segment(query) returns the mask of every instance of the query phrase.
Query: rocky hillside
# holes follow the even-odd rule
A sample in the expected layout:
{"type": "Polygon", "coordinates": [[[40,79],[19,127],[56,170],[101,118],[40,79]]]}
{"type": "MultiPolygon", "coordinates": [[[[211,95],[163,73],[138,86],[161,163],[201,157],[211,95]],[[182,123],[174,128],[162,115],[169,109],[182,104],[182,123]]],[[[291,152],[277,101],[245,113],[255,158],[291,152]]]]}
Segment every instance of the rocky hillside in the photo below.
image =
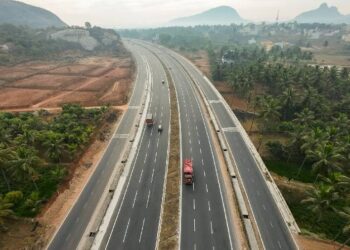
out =
{"type": "Polygon", "coordinates": [[[116,32],[112,30],[104,29],[98,27],[94,27],[89,29],[79,28],[69,28],[58,31],[51,34],[49,38],[56,40],[62,40],[68,42],[76,43],[80,45],[84,49],[89,51],[93,51],[97,48],[104,48],[114,46],[115,49],[118,46],[120,46],[120,37],[116,32]]]}
{"type": "Polygon", "coordinates": [[[10,0],[0,0],[0,24],[6,23],[16,25],[28,26],[32,28],[62,27],[67,26],[61,19],[51,12],[44,9],[29,5],[21,2],[10,0]]]}
{"type": "Polygon", "coordinates": [[[243,23],[246,21],[241,18],[237,11],[231,7],[227,6],[220,6],[192,16],[175,19],[169,22],[166,26],[184,26],[207,25],[228,25],[234,23],[243,23]]]}
{"type": "Polygon", "coordinates": [[[346,23],[350,24],[350,15],[344,15],[339,12],[337,8],[333,6],[329,6],[325,3],[323,3],[319,8],[305,12],[297,16],[294,20],[300,23],[334,23],[332,24],[346,23]]]}

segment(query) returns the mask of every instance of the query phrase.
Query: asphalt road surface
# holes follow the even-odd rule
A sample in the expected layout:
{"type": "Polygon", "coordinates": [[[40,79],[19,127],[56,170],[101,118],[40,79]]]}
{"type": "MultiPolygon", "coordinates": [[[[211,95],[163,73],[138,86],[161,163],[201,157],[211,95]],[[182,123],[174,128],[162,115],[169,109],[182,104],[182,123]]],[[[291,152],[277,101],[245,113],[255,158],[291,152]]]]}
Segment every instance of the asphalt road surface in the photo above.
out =
{"type": "Polygon", "coordinates": [[[195,176],[193,185],[187,185],[181,184],[181,224],[180,243],[181,249],[239,249],[240,242],[237,241],[236,235],[230,222],[230,216],[228,212],[228,206],[226,203],[226,193],[221,174],[218,160],[215,152],[212,147],[213,141],[209,131],[209,125],[204,116],[202,106],[200,106],[198,97],[192,85],[189,76],[178,62],[161,51],[144,43],[140,43],[157,54],[169,69],[170,73],[175,85],[179,106],[181,133],[181,159],[192,159],[194,168],[195,176]]]}
{"type": "Polygon", "coordinates": [[[141,106],[145,88],[144,88],[147,75],[144,56],[141,52],[135,56],[138,68],[138,74],[135,83],[134,90],[129,103],[129,107],[122,119],[119,126],[105,152],[95,171],[92,175],[79,197],[62,224],[57,231],[48,246],[50,250],[60,249],[64,250],[69,249],[76,249],[81,239],[88,236],[83,235],[100,199],[113,170],[117,163],[119,162],[128,142],[128,137],[134,126],[135,120],[139,112],[139,107],[141,106]]]}
{"type": "Polygon", "coordinates": [[[276,204],[260,170],[250,150],[247,146],[240,132],[236,130],[236,124],[224,106],[216,92],[210,87],[208,82],[204,79],[202,74],[195,68],[195,66],[176,53],[168,51],[177,61],[181,63],[200,86],[209,102],[213,108],[214,112],[228,142],[230,150],[234,158],[244,186],[262,238],[263,243],[266,249],[282,249],[284,250],[297,248],[290,232],[276,204]]]}
{"type": "Polygon", "coordinates": [[[136,156],[133,161],[131,171],[128,178],[124,192],[114,213],[101,248],[108,249],[155,249],[158,231],[163,192],[164,180],[167,167],[169,136],[170,112],[169,88],[166,80],[164,85],[161,81],[166,79],[166,75],[162,66],[158,59],[153,55],[140,47],[134,46],[132,51],[136,58],[141,53],[146,57],[149,64],[152,82],[150,107],[149,105],[148,113],[152,113],[155,123],[153,126],[149,127],[142,123],[144,127],[136,156]],[[158,130],[158,125],[162,125],[163,129],[160,133],[158,130]]]}

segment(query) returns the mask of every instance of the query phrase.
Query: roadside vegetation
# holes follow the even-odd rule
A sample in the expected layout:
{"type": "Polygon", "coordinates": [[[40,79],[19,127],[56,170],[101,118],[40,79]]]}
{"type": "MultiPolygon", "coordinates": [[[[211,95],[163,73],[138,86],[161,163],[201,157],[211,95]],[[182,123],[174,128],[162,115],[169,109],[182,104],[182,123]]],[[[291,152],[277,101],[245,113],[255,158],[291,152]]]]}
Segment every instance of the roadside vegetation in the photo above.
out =
{"type": "Polygon", "coordinates": [[[205,50],[209,58],[212,79],[217,82],[224,82],[232,91],[234,97],[245,102],[250,115],[247,131],[250,135],[259,137],[258,150],[261,145],[268,151],[262,156],[268,168],[279,175],[286,177],[288,181],[297,181],[306,183],[306,188],[298,191],[298,195],[289,194],[294,191],[283,192],[290,207],[299,225],[305,233],[315,233],[320,237],[338,241],[346,244],[350,244],[350,166],[350,81],[349,70],[345,67],[326,67],[315,64],[314,54],[310,49],[313,45],[327,47],[336,43],[338,53],[350,54],[350,46],[341,40],[341,35],[330,38],[321,37],[315,40],[309,39],[306,33],[313,29],[324,30],[339,30],[340,34],[347,28],[343,25],[301,24],[277,24],[273,25],[262,25],[254,36],[256,40],[268,39],[275,42],[283,40],[288,42],[267,46],[254,43],[247,45],[252,36],[247,34],[249,30],[257,30],[255,25],[208,26],[184,28],[179,27],[144,30],[132,30],[122,31],[123,35],[151,40],[183,52],[194,52],[205,50]]]}
{"type": "Polygon", "coordinates": [[[67,104],[62,107],[62,111],[57,115],[50,115],[44,110],[37,113],[21,113],[17,114],[9,113],[0,113],[0,200],[0,225],[1,229],[6,229],[5,219],[12,216],[21,217],[33,217],[39,213],[41,208],[58,189],[59,185],[63,183],[72,171],[71,166],[84,150],[94,136],[96,129],[108,113],[108,108],[104,107],[93,109],[85,109],[77,105],[71,104],[67,104]]]}

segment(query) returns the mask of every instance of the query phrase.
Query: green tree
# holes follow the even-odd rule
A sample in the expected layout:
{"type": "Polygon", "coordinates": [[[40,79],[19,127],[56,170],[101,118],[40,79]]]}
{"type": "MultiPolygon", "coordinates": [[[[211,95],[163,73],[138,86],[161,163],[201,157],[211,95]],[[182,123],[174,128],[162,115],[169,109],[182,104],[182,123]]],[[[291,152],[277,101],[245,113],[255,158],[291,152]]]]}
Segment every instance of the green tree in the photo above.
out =
{"type": "Polygon", "coordinates": [[[330,210],[334,210],[334,203],[339,200],[339,195],[335,192],[333,187],[328,185],[326,185],[322,184],[317,186],[317,187],[310,190],[306,191],[307,197],[300,202],[309,206],[307,208],[317,215],[317,222],[321,221],[323,215],[325,211],[330,210]]]}
{"type": "MultiPolygon", "coordinates": [[[[349,235],[350,233],[350,207],[345,207],[341,210],[343,211],[338,211],[338,213],[346,222],[345,226],[343,227],[342,231],[344,235],[349,235]]],[[[339,249],[341,249],[347,244],[350,242],[350,236],[343,244],[339,249]]]]}
{"type": "Polygon", "coordinates": [[[271,96],[266,96],[263,98],[261,98],[260,106],[261,110],[260,109],[259,115],[261,119],[263,122],[265,129],[270,127],[274,125],[279,121],[280,117],[280,111],[281,107],[278,100],[274,98],[271,96]]]}
{"type": "Polygon", "coordinates": [[[344,171],[343,170],[341,166],[340,161],[345,160],[344,156],[342,155],[343,149],[343,148],[338,147],[330,143],[321,143],[313,150],[309,150],[305,153],[308,155],[308,158],[315,161],[312,166],[315,173],[320,174],[324,176],[327,176],[333,172],[342,171],[344,171]]]}
{"type": "Polygon", "coordinates": [[[0,227],[1,225],[2,229],[5,229],[4,220],[4,219],[9,217],[9,216],[13,214],[13,212],[11,208],[13,207],[13,204],[6,200],[3,196],[4,195],[0,195],[0,227]]]}
{"type": "Polygon", "coordinates": [[[43,145],[46,149],[46,153],[49,159],[53,161],[54,162],[60,162],[60,160],[62,156],[67,150],[67,146],[64,142],[64,138],[61,134],[53,132],[54,131],[49,131],[45,133],[41,136],[45,138],[44,139],[43,145]]]}
{"type": "Polygon", "coordinates": [[[13,178],[20,180],[18,181],[23,181],[27,179],[28,178],[32,181],[36,189],[38,190],[38,188],[36,184],[36,182],[39,178],[38,168],[42,166],[42,160],[37,156],[37,152],[33,149],[29,148],[19,147],[16,152],[16,156],[15,157],[11,162],[11,169],[13,178]]]}
{"type": "Polygon", "coordinates": [[[11,189],[10,182],[8,178],[7,173],[9,166],[9,162],[11,162],[15,156],[15,152],[10,148],[5,148],[4,145],[0,144],[0,169],[2,177],[4,180],[7,186],[9,192],[11,189]]]}

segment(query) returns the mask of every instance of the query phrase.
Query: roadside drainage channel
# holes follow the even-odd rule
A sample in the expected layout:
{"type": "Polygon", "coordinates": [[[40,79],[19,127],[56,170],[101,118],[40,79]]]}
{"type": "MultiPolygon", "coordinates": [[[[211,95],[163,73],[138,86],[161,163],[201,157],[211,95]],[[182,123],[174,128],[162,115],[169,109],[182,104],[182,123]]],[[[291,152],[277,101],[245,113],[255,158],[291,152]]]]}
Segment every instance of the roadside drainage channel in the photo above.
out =
{"type": "Polygon", "coordinates": [[[146,87],[146,93],[144,93],[143,100],[139,113],[139,117],[134,122],[136,128],[128,139],[130,143],[124,151],[121,162],[117,163],[115,169],[109,182],[103,196],[102,195],[103,202],[100,202],[101,205],[96,210],[98,214],[92,225],[87,233],[89,237],[83,245],[83,249],[100,249],[102,243],[108,228],[115,209],[118,205],[120,200],[120,195],[125,188],[125,184],[128,178],[132,163],[137,151],[138,145],[139,145],[143,129],[143,126],[139,126],[146,117],[151,98],[151,88],[152,78],[150,68],[147,61],[147,71],[148,77],[146,87]]]}

